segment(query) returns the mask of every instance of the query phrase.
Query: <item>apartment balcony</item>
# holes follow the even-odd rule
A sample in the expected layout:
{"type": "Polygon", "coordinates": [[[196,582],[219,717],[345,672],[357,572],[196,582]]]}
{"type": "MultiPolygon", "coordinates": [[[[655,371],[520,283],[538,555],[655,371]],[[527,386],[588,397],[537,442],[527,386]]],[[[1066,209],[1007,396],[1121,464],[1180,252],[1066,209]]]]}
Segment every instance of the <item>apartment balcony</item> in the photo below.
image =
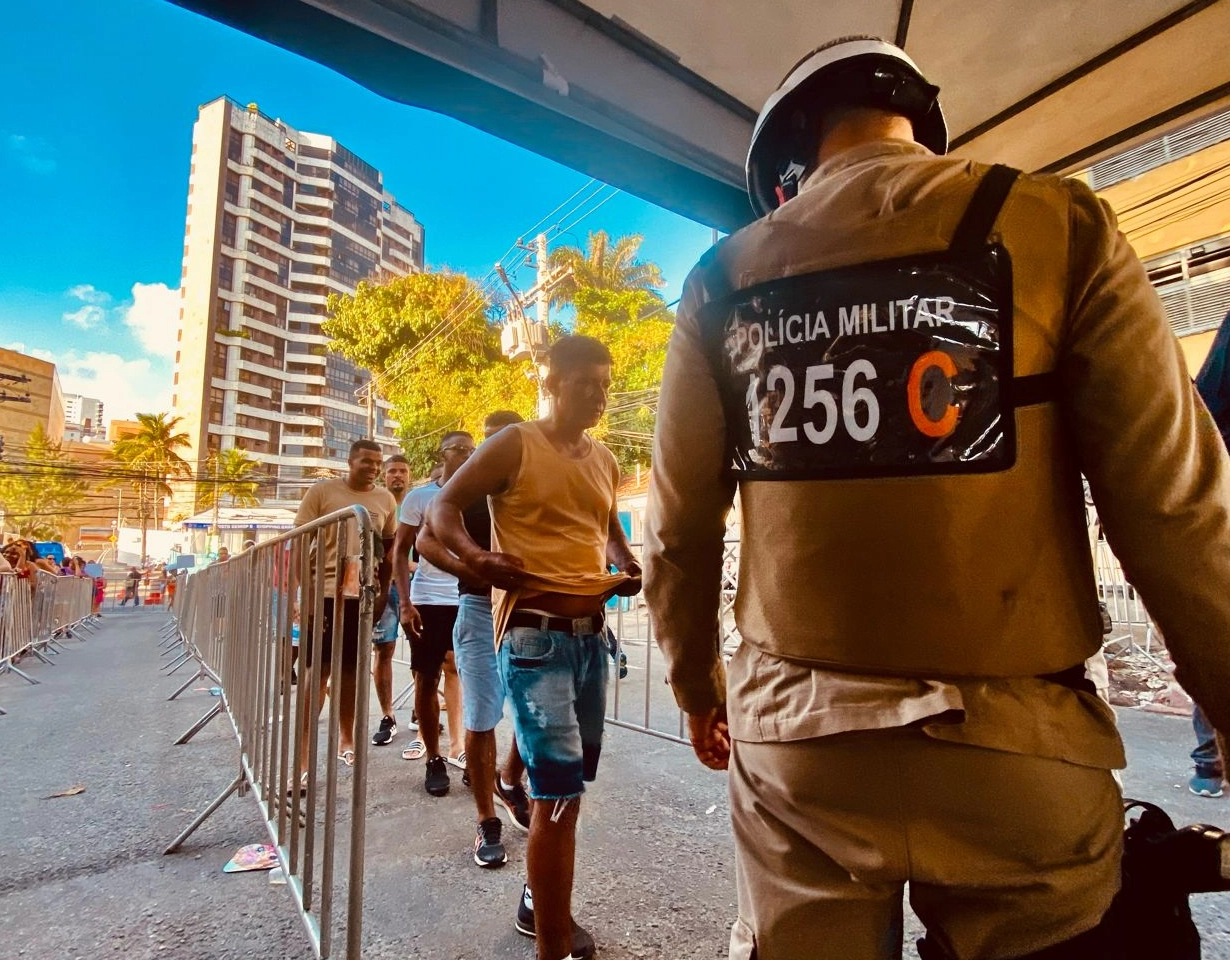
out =
{"type": "Polygon", "coordinates": [[[333,229],[334,223],[331,217],[317,215],[294,211],[288,211],[289,216],[298,224],[333,229]]]}
{"type": "MultiPolygon", "coordinates": [[[[296,192],[296,201],[321,207],[331,212],[332,210],[334,201],[332,196],[320,195],[303,192],[296,192]]],[[[318,180],[314,180],[315,183],[322,183],[318,180]]],[[[305,182],[314,182],[311,180],[305,180],[305,182]]]]}
{"type": "Polygon", "coordinates": [[[216,389],[234,391],[242,391],[254,394],[268,399],[272,399],[272,391],[268,388],[236,380],[213,377],[210,381],[211,386],[216,389]]]}
{"type": "Polygon", "coordinates": [[[232,299],[237,301],[271,313],[275,313],[277,308],[275,302],[259,298],[246,292],[242,292],[235,295],[232,299]]]}
{"type": "Polygon", "coordinates": [[[294,445],[318,447],[323,447],[324,443],[324,437],[305,435],[291,434],[283,430],[280,442],[284,445],[294,445]]]}
{"type": "Polygon", "coordinates": [[[283,379],[288,377],[280,367],[268,366],[241,359],[238,363],[239,370],[245,371],[259,375],[283,379]]]}
{"type": "Polygon", "coordinates": [[[331,257],[327,254],[310,253],[302,251],[292,251],[291,255],[295,262],[322,266],[327,268],[331,262],[331,257]]]}
{"type": "Polygon", "coordinates": [[[269,431],[261,431],[250,428],[231,425],[222,425],[210,423],[208,429],[208,433],[222,437],[241,438],[267,442],[271,441],[269,431]]]}
{"type": "MultiPolygon", "coordinates": [[[[284,418],[278,410],[271,407],[256,407],[249,404],[239,403],[235,407],[235,413],[238,415],[244,415],[252,417],[262,418],[280,423],[284,422],[284,418]]],[[[244,385],[246,391],[250,389],[250,385],[244,385]]]]}
{"type": "Polygon", "coordinates": [[[332,239],[331,234],[327,235],[318,235],[297,230],[294,224],[292,224],[292,243],[297,242],[301,242],[331,248],[332,244],[332,239]]]}
{"type": "Polygon", "coordinates": [[[277,422],[283,424],[284,429],[289,426],[308,427],[321,427],[323,423],[323,418],[319,416],[296,414],[280,413],[276,415],[277,422]]]}
{"type": "MultiPolygon", "coordinates": [[[[323,373],[318,374],[314,373],[305,373],[288,370],[280,374],[289,384],[308,385],[318,385],[322,387],[325,385],[325,378],[323,373]]],[[[319,405],[321,398],[319,396],[315,398],[315,404],[319,405]]]]}
{"type": "Polygon", "coordinates": [[[283,188],[282,182],[276,178],[268,174],[261,170],[253,164],[243,164],[241,169],[243,173],[250,175],[254,179],[259,180],[268,186],[281,192],[283,188]]]}
{"type": "MultiPolygon", "coordinates": [[[[310,353],[306,351],[300,352],[296,350],[288,350],[286,356],[286,362],[305,363],[323,367],[326,363],[326,357],[322,354],[318,354],[310,353]]],[[[292,342],[291,346],[298,346],[300,345],[292,342]]]]}

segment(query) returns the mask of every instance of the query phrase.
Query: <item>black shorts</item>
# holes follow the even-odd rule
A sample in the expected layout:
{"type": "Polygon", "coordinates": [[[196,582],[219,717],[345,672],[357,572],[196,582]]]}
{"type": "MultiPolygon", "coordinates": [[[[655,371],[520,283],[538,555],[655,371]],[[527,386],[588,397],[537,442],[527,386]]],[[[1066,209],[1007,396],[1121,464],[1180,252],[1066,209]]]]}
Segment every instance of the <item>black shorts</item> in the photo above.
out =
{"type": "MultiPolygon", "coordinates": [[[[359,599],[346,597],[343,601],[342,644],[342,664],[352,670],[357,667],[358,659],[359,599]]],[[[324,663],[328,665],[332,663],[332,653],[334,606],[334,598],[324,598],[323,603],[324,607],[321,644],[324,663]]],[[[301,636],[300,645],[307,668],[313,665],[313,651],[312,630],[313,622],[310,618],[307,622],[307,630],[301,636]]]]}
{"type": "Polygon", "coordinates": [[[446,655],[453,650],[453,633],[458,610],[457,605],[415,605],[422,619],[422,634],[420,638],[411,640],[411,668],[413,672],[422,674],[429,679],[439,677],[446,655]]]}

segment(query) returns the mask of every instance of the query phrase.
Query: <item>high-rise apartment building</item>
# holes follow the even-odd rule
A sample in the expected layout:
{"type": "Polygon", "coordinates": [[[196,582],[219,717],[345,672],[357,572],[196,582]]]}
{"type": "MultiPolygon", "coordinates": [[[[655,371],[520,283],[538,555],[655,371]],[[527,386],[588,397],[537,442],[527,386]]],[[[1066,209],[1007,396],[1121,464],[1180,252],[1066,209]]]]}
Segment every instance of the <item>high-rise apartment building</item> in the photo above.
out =
{"type": "Polygon", "coordinates": [[[104,421],[104,406],[101,400],[74,394],[64,396],[65,427],[66,434],[73,433],[78,434],[72,438],[78,440],[86,437],[105,438],[106,432],[104,421]],[[70,431],[70,427],[77,427],[75,431],[70,431]]]}
{"type": "Polygon", "coordinates": [[[182,455],[200,469],[213,452],[234,447],[245,451],[277,479],[276,500],[296,502],[317,469],[343,469],[351,442],[369,434],[369,416],[374,422],[376,439],[392,451],[396,446],[387,404],[377,398],[370,412],[362,395],[370,374],[327,350],[329,339],[320,331],[330,293],[352,293],[362,279],[406,275],[423,268],[423,227],[384,188],[381,172],[327,135],[303,132],[225,97],[201,106],[194,128],[181,287],[181,307],[173,405],[192,444],[182,455]]]}

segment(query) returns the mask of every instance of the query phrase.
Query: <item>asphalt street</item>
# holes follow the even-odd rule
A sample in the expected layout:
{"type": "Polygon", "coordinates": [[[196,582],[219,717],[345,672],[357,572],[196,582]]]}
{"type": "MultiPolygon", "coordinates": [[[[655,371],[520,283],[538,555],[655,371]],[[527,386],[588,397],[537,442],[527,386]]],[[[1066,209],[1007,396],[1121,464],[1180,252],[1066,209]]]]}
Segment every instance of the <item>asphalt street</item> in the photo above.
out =
{"type": "MultiPolygon", "coordinates": [[[[229,723],[221,716],[185,747],[171,742],[214,702],[203,682],[172,704],[164,699],[190,674],[163,677],[156,636],[167,617],[156,608],[109,612],[100,631],[84,642],[70,641],[54,666],[33,664],[36,687],[8,675],[0,680],[0,765],[0,958],[171,957],[192,960],[267,957],[297,959],[313,955],[286,888],[269,884],[266,873],[224,874],[221,869],[240,845],[267,841],[253,800],[232,796],[176,855],[163,856],[162,849],[235,775],[238,753],[229,723]],[[78,786],[85,790],[72,796],[50,796],[78,786]]],[[[733,866],[724,777],[698,766],[685,746],[612,726],[606,741],[598,782],[587,797],[581,824],[575,904],[577,917],[596,936],[603,959],[722,957],[735,908],[733,866]]],[[[401,761],[400,749],[411,736],[401,731],[391,747],[371,751],[363,956],[375,960],[530,959],[533,944],[513,931],[512,920],[524,873],[524,835],[506,829],[510,863],[500,871],[481,871],[472,863],[473,804],[456,771],[449,796],[433,800],[422,789],[423,764],[401,761]]],[[[1202,821],[1230,827],[1230,799],[1199,799],[1186,792],[1190,723],[1181,718],[1124,710],[1118,714],[1131,761],[1124,778],[1127,794],[1162,802],[1179,823],[1202,821]]],[[[629,677],[620,693],[623,719],[638,722],[648,702],[651,725],[678,730],[660,686],[660,667],[642,641],[629,637],[629,677]]],[[[1192,899],[1208,960],[1230,960],[1230,895],[1205,895],[1192,899]]],[[[921,933],[911,918],[906,940],[921,933]]]]}

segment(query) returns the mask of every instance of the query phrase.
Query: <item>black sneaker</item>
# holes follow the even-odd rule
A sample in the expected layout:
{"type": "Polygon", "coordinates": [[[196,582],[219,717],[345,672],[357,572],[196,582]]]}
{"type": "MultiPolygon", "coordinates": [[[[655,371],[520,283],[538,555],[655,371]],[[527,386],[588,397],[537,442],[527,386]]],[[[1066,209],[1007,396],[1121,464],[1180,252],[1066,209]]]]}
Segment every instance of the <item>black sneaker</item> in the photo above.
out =
{"type": "MultiPolygon", "coordinates": [[[[515,926],[518,933],[531,938],[536,936],[532,894],[528,885],[523,885],[523,892],[519,900],[515,926]]],[[[595,955],[596,946],[592,936],[573,919],[572,924],[572,939],[571,956],[572,960],[588,960],[595,955]]]]}
{"type": "Polygon", "coordinates": [[[494,796],[508,812],[514,825],[523,832],[529,832],[531,815],[529,799],[524,789],[520,783],[516,784],[506,791],[502,785],[498,773],[495,780],[494,796]]]}
{"type": "Polygon", "coordinates": [[[478,866],[486,868],[497,868],[507,862],[507,856],[505,848],[501,841],[502,824],[498,816],[483,821],[478,825],[474,847],[474,861],[478,866]]]}
{"type": "Polygon", "coordinates": [[[396,722],[394,718],[386,715],[382,718],[378,731],[372,735],[371,744],[379,746],[389,744],[397,732],[396,722]]]}
{"type": "Polygon", "coordinates": [[[433,796],[440,797],[446,795],[449,790],[449,779],[446,760],[442,757],[437,755],[428,759],[426,764],[425,785],[426,792],[433,796]]]}

